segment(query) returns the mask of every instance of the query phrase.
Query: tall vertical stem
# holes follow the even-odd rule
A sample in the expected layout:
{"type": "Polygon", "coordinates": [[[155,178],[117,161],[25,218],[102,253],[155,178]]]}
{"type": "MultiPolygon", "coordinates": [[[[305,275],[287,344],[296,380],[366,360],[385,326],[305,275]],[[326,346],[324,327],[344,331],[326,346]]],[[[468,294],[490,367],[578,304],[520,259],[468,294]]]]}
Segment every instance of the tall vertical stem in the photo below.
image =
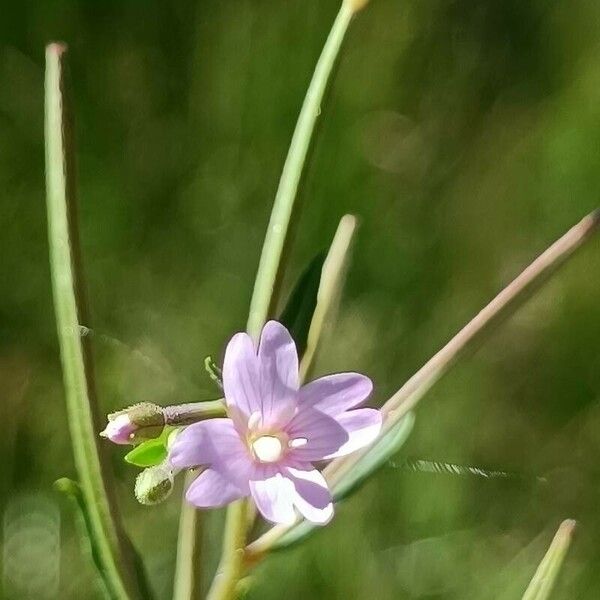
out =
{"type": "Polygon", "coordinates": [[[111,597],[120,600],[143,597],[134,571],[132,558],[120,522],[118,507],[111,493],[114,488],[110,471],[107,467],[98,444],[98,433],[101,429],[95,391],[91,350],[88,338],[80,335],[81,325],[89,325],[83,290],[83,283],[77,226],[74,160],[72,129],[65,91],[64,72],[66,46],[54,42],[46,47],[45,117],[47,206],[51,275],[69,423],[76,466],[83,496],[89,515],[89,532],[101,574],[111,597]]]}

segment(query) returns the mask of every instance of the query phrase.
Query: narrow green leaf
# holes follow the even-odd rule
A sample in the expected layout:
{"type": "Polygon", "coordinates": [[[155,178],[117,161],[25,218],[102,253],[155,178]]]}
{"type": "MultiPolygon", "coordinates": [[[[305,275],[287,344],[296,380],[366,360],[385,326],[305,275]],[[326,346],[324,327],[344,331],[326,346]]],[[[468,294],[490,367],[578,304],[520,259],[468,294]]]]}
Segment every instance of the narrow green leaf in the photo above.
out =
{"type": "MultiPolygon", "coordinates": [[[[363,482],[377,471],[393,456],[397,453],[407,440],[412,430],[415,418],[413,413],[408,413],[396,429],[383,435],[372,448],[371,452],[362,459],[355,467],[350,476],[341,481],[333,490],[334,501],[339,502],[350,496],[353,492],[357,490],[363,482]]],[[[270,549],[274,551],[289,548],[303,541],[320,528],[307,520],[302,520],[278,539],[270,549]]]]}
{"type": "Polygon", "coordinates": [[[548,550],[538,567],[528,587],[523,596],[523,600],[548,600],[554,587],[571,542],[573,533],[577,522],[569,519],[562,522],[554,537],[548,550]]]}
{"type": "Polygon", "coordinates": [[[281,315],[279,320],[290,332],[295,342],[300,356],[306,351],[307,340],[313,316],[315,310],[323,266],[326,256],[326,252],[320,252],[311,261],[299,278],[291,293],[287,303],[281,315]]]}

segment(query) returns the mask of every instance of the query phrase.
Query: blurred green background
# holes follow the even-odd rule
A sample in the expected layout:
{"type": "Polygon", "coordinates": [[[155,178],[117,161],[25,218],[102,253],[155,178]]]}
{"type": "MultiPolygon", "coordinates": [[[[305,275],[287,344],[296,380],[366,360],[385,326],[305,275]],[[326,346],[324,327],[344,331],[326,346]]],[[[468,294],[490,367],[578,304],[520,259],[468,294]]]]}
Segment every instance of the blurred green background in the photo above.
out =
{"type": "MultiPolygon", "coordinates": [[[[44,195],[43,112],[43,51],[48,40],[68,42],[77,126],[82,240],[91,303],[100,400],[106,412],[142,400],[169,404],[216,396],[201,364],[207,354],[219,356],[231,332],[243,329],[264,232],[282,164],[307,83],[338,6],[337,0],[3,1],[0,23],[0,322],[0,492],[3,598],[101,598],[89,557],[81,550],[71,508],[51,491],[55,478],[75,475],[67,427],[50,288],[44,195]]],[[[318,360],[317,371],[359,370],[376,380],[375,403],[381,403],[536,255],[598,203],[600,139],[600,3],[588,0],[373,0],[352,27],[323,116],[302,196],[303,204],[284,289],[288,290],[308,260],[330,242],[339,218],[348,211],[361,217],[361,225],[338,321],[318,360]]],[[[554,598],[600,598],[600,276],[600,244],[596,239],[475,355],[437,386],[421,404],[413,435],[400,456],[339,510],[334,523],[300,548],[274,556],[257,570],[249,599],[456,599],[519,598],[561,519],[575,517],[580,527],[554,598]],[[524,477],[501,480],[407,472],[398,466],[409,456],[517,472],[524,477]]],[[[111,448],[126,526],[144,558],[158,599],[170,598],[180,492],[156,509],[136,505],[131,488],[137,471],[122,461],[123,449],[111,448]]],[[[219,512],[207,514],[206,559],[210,566],[219,550],[219,512]]]]}

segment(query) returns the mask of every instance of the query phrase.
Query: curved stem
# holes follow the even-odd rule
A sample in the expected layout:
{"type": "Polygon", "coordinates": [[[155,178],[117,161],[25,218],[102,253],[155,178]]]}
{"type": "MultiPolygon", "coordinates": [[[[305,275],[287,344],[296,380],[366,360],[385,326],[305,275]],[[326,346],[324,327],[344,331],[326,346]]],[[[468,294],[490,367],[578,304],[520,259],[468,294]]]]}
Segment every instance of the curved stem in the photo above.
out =
{"type": "Polygon", "coordinates": [[[335,63],[354,12],[353,8],[349,2],[344,2],[335,20],[316,67],[304,100],[282,172],[266,234],[254,287],[247,326],[247,331],[253,338],[257,339],[269,313],[273,298],[273,293],[279,269],[294,204],[316,123],[321,111],[321,104],[335,63]]]}

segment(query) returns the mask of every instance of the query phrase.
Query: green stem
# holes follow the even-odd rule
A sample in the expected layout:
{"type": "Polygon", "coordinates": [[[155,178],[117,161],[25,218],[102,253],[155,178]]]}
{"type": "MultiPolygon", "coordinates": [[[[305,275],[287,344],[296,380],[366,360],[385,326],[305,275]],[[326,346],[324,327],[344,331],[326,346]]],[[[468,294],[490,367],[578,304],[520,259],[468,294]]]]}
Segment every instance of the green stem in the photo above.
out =
{"type": "Polygon", "coordinates": [[[576,525],[576,521],[568,519],[562,522],[557,531],[547,552],[538,567],[528,587],[523,596],[522,600],[547,600],[552,592],[557,578],[570,545],[576,525]]]}
{"type": "MultiPolygon", "coordinates": [[[[200,564],[202,533],[202,513],[186,501],[185,496],[182,501],[178,532],[176,566],[174,581],[173,600],[201,600],[201,573],[200,564]]],[[[186,490],[196,476],[188,472],[184,486],[186,490]]]]}
{"type": "MultiPolygon", "coordinates": [[[[282,172],[263,246],[248,317],[247,331],[256,341],[272,307],[275,286],[281,266],[281,261],[295,200],[315,127],[321,109],[321,105],[331,74],[353,15],[360,8],[356,3],[346,0],[342,4],[320,56],[304,100],[282,172]]],[[[224,539],[221,558],[214,581],[208,596],[208,600],[228,600],[235,597],[237,585],[244,572],[244,555],[250,510],[248,500],[244,499],[231,504],[227,510],[224,539]]]]}
{"type": "Polygon", "coordinates": [[[247,327],[247,331],[253,338],[257,339],[269,313],[272,304],[274,287],[276,283],[294,204],[316,123],[321,111],[321,104],[337,57],[354,12],[349,2],[344,2],[335,20],[316,67],[304,100],[282,172],[266,234],[254,287],[247,327]]]}
{"type": "Polygon", "coordinates": [[[135,573],[133,562],[120,522],[118,507],[111,493],[114,488],[110,472],[98,445],[98,433],[101,427],[95,392],[91,351],[88,338],[80,336],[81,326],[88,325],[83,290],[76,211],[76,197],[74,177],[74,151],[72,143],[72,132],[64,86],[64,69],[66,46],[55,43],[46,47],[45,114],[47,206],[51,274],[69,423],[75,460],[81,487],[81,493],[89,514],[89,527],[102,576],[111,597],[120,600],[143,597],[135,573]]]}

